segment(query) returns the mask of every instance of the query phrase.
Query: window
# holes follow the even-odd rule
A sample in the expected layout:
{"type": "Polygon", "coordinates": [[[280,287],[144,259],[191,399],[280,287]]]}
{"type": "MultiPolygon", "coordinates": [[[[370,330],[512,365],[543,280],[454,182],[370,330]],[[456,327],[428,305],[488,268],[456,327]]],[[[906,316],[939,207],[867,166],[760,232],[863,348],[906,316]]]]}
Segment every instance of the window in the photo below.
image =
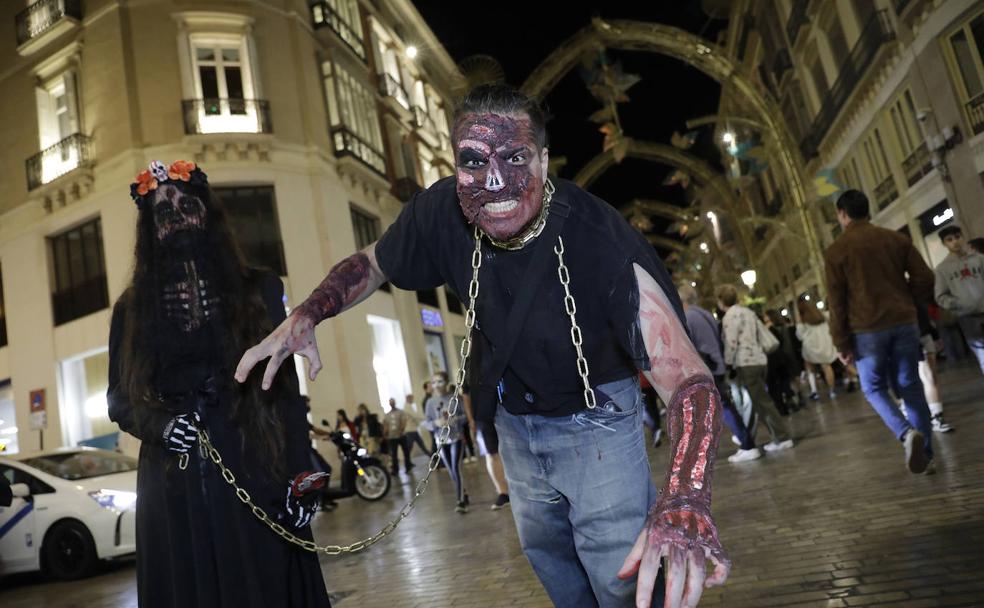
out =
{"type": "Polygon", "coordinates": [[[350,207],[351,218],[355,240],[357,250],[362,250],[378,240],[379,236],[379,220],[376,218],[354,207],[350,207]]]}
{"type": "Polygon", "coordinates": [[[914,106],[910,91],[906,90],[890,107],[891,121],[903,155],[907,157],[923,142],[917,123],[914,106]]]}
{"type": "Polygon", "coordinates": [[[187,133],[250,133],[269,132],[269,117],[266,103],[257,99],[249,58],[246,35],[240,34],[221,34],[198,33],[190,35],[192,67],[195,100],[185,100],[184,105],[187,133]]]}
{"type": "Polygon", "coordinates": [[[410,101],[404,83],[402,75],[401,63],[398,57],[396,49],[385,39],[379,36],[378,43],[378,50],[382,70],[380,74],[382,94],[393,98],[405,109],[411,109],[410,101]]]}
{"type": "Polygon", "coordinates": [[[434,155],[424,144],[418,144],[418,155],[421,167],[424,188],[427,188],[440,179],[440,173],[435,164],[434,159],[434,155]]]}
{"type": "Polygon", "coordinates": [[[810,65],[809,70],[813,80],[818,99],[820,100],[821,106],[825,96],[829,89],[829,83],[820,60],[818,57],[810,65]]]}
{"type": "Polygon", "coordinates": [[[876,127],[865,139],[862,144],[866,168],[872,184],[874,184],[874,199],[878,210],[884,209],[897,197],[898,193],[891,171],[880,130],[876,127]]]}
{"type": "Polygon", "coordinates": [[[61,325],[105,308],[109,305],[100,218],[49,238],[53,273],[53,288],[52,300],[55,326],[61,325]]]}
{"type": "Polygon", "coordinates": [[[363,43],[363,30],[357,0],[322,0],[311,3],[311,14],[315,27],[328,26],[339,36],[360,59],[365,60],[365,51],[363,43]]]}
{"type": "Polygon", "coordinates": [[[52,487],[39,479],[17,468],[5,465],[0,465],[0,474],[6,479],[8,484],[15,484],[22,483],[27,485],[32,496],[41,494],[54,493],[55,491],[52,487]]]}
{"type": "Polygon", "coordinates": [[[436,289],[428,289],[426,290],[421,290],[416,292],[416,295],[418,303],[436,308],[439,308],[439,304],[436,289]]]}
{"type": "MultiPolygon", "coordinates": [[[[378,218],[362,211],[354,206],[350,206],[350,212],[356,247],[360,251],[377,241],[380,235],[380,223],[378,218]]],[[[388,282],[381,285],[379,289],[388,293],[392,290],[388,282]]]]}
{"type": "Polygon", "coordinates": [[[0,267],[0,347],[6,346],[8,343],[6,324],[4,299],[2,275],[2,267],[0,267]]]}
{"type": "Polygon", "coordinates": [[[322,66],[334,146],[336,155],[353,155],[381,174],[385,174],[386,168],[385,160],[382,154],[382,139],[374,95],[369,88],[338,64],[325,61],[322,66]]]}
{"type": "Polygon", "coordinates": [[[948,51],[954,68],[955,78],[959,83],[958,88],[969,120],[975,134],[984,132],[984,79],[984,14],[979,14],[948,37],[948,51]]]}
{"type": "Polygon", "coordinates": [[[79,166],[85,156],[74,136],[80,131],[79,109],[76,83],[77,79],[74,71],[66,71],[36,89],[36,96],[41,156],[40,161],[40,184],[48,183],[79,166]]]}
{"type": "Polygon", "coordinates": [[[822,29],[826,35],[828,45],[833,59],[839,71],[850,53],[841,21],[838,14],[836,5],[832,3],[828,4],[829,9],[829,14],[822,29]]]}
{"type": "Polygon", "coordinates": [[[226,211],[230,230],[234,235],[249,265],[270,270],[281,276],[287,276],[282,240],[276,208],[274,188],[270,186],[214,187],[215,192],[221,200],[226,211]]]}

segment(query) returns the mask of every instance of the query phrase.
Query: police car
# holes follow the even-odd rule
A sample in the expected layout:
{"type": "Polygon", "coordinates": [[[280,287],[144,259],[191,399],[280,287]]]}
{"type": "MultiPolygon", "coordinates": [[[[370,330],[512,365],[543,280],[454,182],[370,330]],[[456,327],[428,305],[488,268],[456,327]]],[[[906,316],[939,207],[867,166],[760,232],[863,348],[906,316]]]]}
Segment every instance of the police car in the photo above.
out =
{"type": "Polygon", "coordinates": [[[0,474],[10,486],[13,496],[11,506],[0,506],[0,575],[43,569],[54,578],[68,580],[83,577],[91,573],[99,560],[121,557],[135,552],[135,520],[137,460],[118,453],[90,448],[65,448],[48,452],[0,457],[0,474]]]}

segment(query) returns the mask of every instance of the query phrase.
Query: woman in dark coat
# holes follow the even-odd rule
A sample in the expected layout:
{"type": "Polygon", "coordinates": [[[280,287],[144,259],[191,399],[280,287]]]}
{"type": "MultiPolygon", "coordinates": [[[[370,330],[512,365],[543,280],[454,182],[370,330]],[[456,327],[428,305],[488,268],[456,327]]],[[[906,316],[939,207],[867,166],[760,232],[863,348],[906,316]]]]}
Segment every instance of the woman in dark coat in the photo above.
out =
{"type": "Polygon", "coordinates": [[[272,391],[260,391],[260,373],[241,385],[232,381],[236,362],[245,348],[284,320],[283,288],[277,276],[247,269],[202,170],[181,160],[167,168],[155,161],[130,189],[139,209],[135,268],[132,283],[114,307],[110,337],[109,413],[122,430],[141,439],[136,523],[138,596],[141,607],[329,607],[329,602],[317,556],[281,539],[242,504],[210,459],[201,456],[196,433],[202,428],[253,502],[277,522],[301,538],[312,539],[310,521],[315,493],[305,494],[301,482],[317,479],[308,477],[308,426],[292,365],[279,372],[272,391]]]}

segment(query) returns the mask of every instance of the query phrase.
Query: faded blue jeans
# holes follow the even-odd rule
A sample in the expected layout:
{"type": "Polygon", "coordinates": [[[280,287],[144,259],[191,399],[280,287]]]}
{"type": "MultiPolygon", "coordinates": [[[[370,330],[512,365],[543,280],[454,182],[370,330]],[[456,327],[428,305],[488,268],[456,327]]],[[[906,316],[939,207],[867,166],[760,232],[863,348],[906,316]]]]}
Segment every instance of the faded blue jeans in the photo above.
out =
{"type": "Polygon", "coordinates": [[[854,354],[862,388],[867,400],[898,439],[902,441],[907,431],[915,426],[924,436],[924,447],[927,457],[932,458],[932,430],[930,413],[918,371],[918,365],[922,352],[918,328],[915,324],[900,326],[876,332],[860,332],[854,334],[854,354]],[[908,417],[908,421],[889,394],[889,387],[895,388],[904,402],[908,417]]]}
{"type": "MultiPolygon", "coordinates": [[[[617,608],[634,606],[635,578],[624,582],[615,577],[644,526],[648,509],[659,498],[650,476],[642,423],[642,397],[635,377],[597,387],[610,399],[598,402],[597,408],[568,416],[512,415],[500,406],[495,420],[505,472],[509,484],[511,506],[523,550],[555,606],[617,608]]],[[[663,587],[662,572],[654,594],[653,608],[662,608],[663,587]]]]}

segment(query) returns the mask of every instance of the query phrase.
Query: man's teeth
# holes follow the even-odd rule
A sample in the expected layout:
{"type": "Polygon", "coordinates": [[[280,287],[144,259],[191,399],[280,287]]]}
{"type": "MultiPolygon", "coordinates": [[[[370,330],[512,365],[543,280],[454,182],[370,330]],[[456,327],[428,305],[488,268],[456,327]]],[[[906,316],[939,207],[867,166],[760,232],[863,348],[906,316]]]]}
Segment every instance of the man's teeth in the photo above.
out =
{"type": "Polygon", "coordinates": [[[500,202],[486,204],[484,207],[486,211],[493,214],[505,213],[514,209],[518,204],[518,200],[509,200],[500,202]]]}

